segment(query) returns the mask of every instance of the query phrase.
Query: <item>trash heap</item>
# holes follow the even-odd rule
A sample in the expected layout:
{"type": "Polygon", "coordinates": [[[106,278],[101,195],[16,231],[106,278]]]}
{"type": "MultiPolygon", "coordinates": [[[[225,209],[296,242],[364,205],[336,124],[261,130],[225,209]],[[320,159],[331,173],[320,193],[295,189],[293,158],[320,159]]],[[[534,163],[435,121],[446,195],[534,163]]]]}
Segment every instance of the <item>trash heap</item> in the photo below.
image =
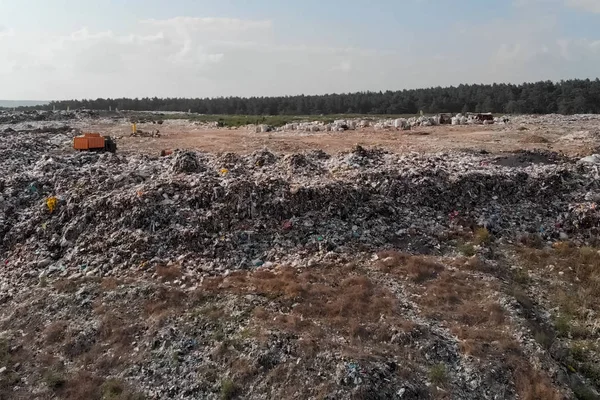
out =
{"type": "Polygon", "coordinates": [[[37,110],[25,111],[0,110],[0,124],[12,124],[30,121],[67,121],[77,119],[98,118],[98,112],[93,110],[79,109],[81,110],[65,111],[41,111],[37,110]]]}
{"type": "Polygon", "coordinates": [[[600,211],[597,206],[600,181],[599,165],[561,158],[552,153],[521,152],[518,164],[506,163],[506,157],[461,153],[422,155],[417,154],[397,155],[358,146],[352,151],[331,156],[319,151],[282,156],[263,150],[246,156],[202,154],[192,151],[177,151],[167,157],[137,155],[80,153],[64,150],[70,136],[52,131],[32,133],[14,131],[0,133],[0,166],[5,173],[0,178],[0,259],[7,267],[2,270],[5,279],[16,282],[49,274],[73,277],[85,275],[115,276],[176,261],[199,276],[281,261],[299,264],[306,254],[346,253],[393,248],[419,253],[439,253],[451,247],[447,239],[455,229],[469,230],[485,225],[497,238],[511,240],[525,234],[537,234],[547,241],[568,238],[588,244],[600,237],[600,211]],[[50,210],[48,198],[57,198],[50,210]]]}
{"type": "Polygon", "coordinates": [[[249,125],[248,129],[260,133],[275,131],[282,132],[290,131],[307,132],[342,132],[348,130],[354,130],[373,126],[374,130],[409,130],[416,127],[428,127],[446,124],[459,125],[478,125],[505,124],[511,121],[506,116],[498,117],[492,117],[488,120],[479,119],[475,114],[464,115],[460,113],[453,117],[446,114],[439,114],[432,116],[418,116],[407,118],[395,118],[364,120],[366,119],[352,119],[336,120],[330,123],[320,121],[289,123],[277,128],[267,125],[249,125]]]}

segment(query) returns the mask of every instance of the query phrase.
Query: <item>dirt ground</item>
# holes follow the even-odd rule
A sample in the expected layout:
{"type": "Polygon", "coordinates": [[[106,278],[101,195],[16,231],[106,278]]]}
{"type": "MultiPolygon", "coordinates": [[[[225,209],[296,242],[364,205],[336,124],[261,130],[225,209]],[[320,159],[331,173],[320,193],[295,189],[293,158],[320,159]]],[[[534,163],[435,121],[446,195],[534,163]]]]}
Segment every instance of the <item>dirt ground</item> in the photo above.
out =
{"type": "Polygon", "coordinates": [[[160,138],[130,137],[131,126],[126,123],[88,123],[83,129],[117,137],[120,151],[154,154],[166,149],[192,148],[208,152],[233,152],[244,154],[264,148],[280,153],[292,153],[315,149],[320,149],[330,153],[349,150],[357,144],[370,147],[375,146],[394,152],[421,152],[425,153],[455,150],[465,150],[499,152],[539,149],[558,151],[575,156],[583,156],[591,154],[600,146],[599,136],[592,126],[547,126],[535,124],[524,125],[518,124],[483,126],[451,126],[421,127],[411,131],[377,130],[370,128],[341,132],[321,132],[311,133],[295,131],[285,132],[256,133],[246,128],[232,129],[209,129],[187,121],[165,121],[164,125],[142,124],[137,126],[144,131],[160,130],[160,138]]]}

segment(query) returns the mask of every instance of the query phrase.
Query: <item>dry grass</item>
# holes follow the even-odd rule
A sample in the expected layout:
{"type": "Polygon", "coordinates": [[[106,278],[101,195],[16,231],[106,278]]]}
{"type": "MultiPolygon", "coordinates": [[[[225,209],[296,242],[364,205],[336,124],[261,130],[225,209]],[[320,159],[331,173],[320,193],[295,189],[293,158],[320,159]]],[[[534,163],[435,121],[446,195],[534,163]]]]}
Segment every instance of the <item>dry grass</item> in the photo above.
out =
{"type": "Polygon", "coordinates": [[[383,272],[392,274],[396,276],[405,276],[416,283],[422,283],[428,280],[433,279],[445,268],[442,265],[425,256],[414,256],[404,253],[390,251],[377,254],[380,260],[376,266],[383,272]]]}
{"type": "Polygon", "coordinates": [[[493,239],[491,234],[486,227],[480,227],[476,229],[475,230],[473,236],[474,243],[478,245],[482,245],[489,244],[492,240],[493,239]]]}
{"type": "Polygon", "coordinates": [[[138,335],[142,332],[142,328],[137,321],[133,321],[126,318],[122,318],[117,315],[112,313],[109,313],[103,316],[98,332],[99,339],[103,341],[106,344],[110,344],[111,348],[118,352],[127,352],[131,349],[132,343],[138,335]]]}
{"type": "MultiPolygon", "coordinates": [[[[570,342],[572,363],[571,367],[590,380],[596,388],[600,388],[600,370],[592,360],[598,360],[598,352],[595,344],[600,337],[600,333],[588,327],[590,316],[594,315],[600,307],[600,254],[597,248],[583,247],[578,247],[568,242],[557,242],[550,248],[543,249],[524,247],[518,248],[516,252],[521,263],[533,273],[541,277],[536,282],[547,294],[548,307],[558,308],[558,312],[554,316],[554,328],[557,336],[563,341],[570,342]]],[[[588,388],[574,388],[581,392],[581,398],[595,398],[587,396],[588,388]]]]}
{"type": "Polygon", "coordinates": [[[106,291],[108,291],[113,290],[117,288],[121,282],[117,279],[113,277],[106,277],[108,278],[103,278],[101,282],[101,288],[106,291]]]}
{"type": "Polygon", "coordinates": [[[400,314],[397,299],[389,292],[375,284],[366,276],[357,274],[354,266],[336,266],[322,266],[318,271],[302,272],[292,268],[282,267],[272,271],[261,269],[250,272],[240,272],[232,274],[218,284],[213,280],[205,283],[200,291],[214,290],[220,293],[227,291],[242,295],[250,293],[270,299],[269,309],[258,307],[253,310],[253,316],[260,326],[264,328],[270,327],[297,334],[306,339],[322,339],[331,335],[342,336],[351,341],[385,342],[390,340],[394,330],[413,329],[412,325],[400,314]]]}
{"type": "Polygon", "coordinates": [[[520,399],[525,400],[561,400],[565,397],[552,384],[547,376],[540,372],[531,369],[531,365],[527,364],[523,364],[520,360],[515,360],[510,364],[516,367],[515,380],[516,388],[520,399]]]}
{"type": "Polygon", "coordinates": [[[492,300],[491,295],[496,288],[487,286],[467,273],[444,271],[439,278],[428,283],[420,292],[420,296],[417,301],[423,312],[429,317],[444,321],[461,340],[462,351],[467,354],[482,358],[486,358],[494,352],[500,353],[518,347],[509,333],[510,326],[504,310],[496,301],[492,300]]]}
{"type": "Polygon", "coordinates": [[[522,143],[528,143],[532,144],[536,143],[545,144],[550,143],[550,140],[542,136],[538,135],[529,135],[519,140],[522,143]]]}
{"type": "Polygon", "coordinates": [[[170,282],[174,281],[178,279],[182,276],[181,268],[177,265],[164,266],[160,265],[156,267],[156,272],[161,281],[166,282],[170,282]]]}
{"type": "Polygon", "coordinates": [[[179,311],[183,310],[187,300],[186,294],[182,291],[176,289],[159,286],[156,290],[151,299],[147,300],[144,306],[144,311],[147,316],[159,317],[166,313],[179,311]]]}
{"type": "Polygon", "coordinates": [[[79,400],[83,399],[90,400],[142,400],[146,397],[132,390],[126,384],[119,380],[113,379],[105,380],[88,372],[82,371],[77,374],[67,378],[61,376],[62,384],[54,390],[61,399],[70,400],[79,400]]]}
{"type": "Polygon", "coordinates": [[[50,324],[45,328],[44,333],[45,340],[46,344],[55,344],[61,342],[65,339],[67,327],[68,327],[68,321],[56,321],[50,324]]]}
{"type": "Polygon", "coordinates": [[[597,249],[586,247],[578,248],[566,242],[558,242],[550,249],[540,249],[525,247],[518,248],[517,253],[524,266],[533,271],[539,271],[544,277],[553,278],[548,289],[553,294],[552,299],[557,302],[562,311],[584,320],[589,309],[594,310],[600,308],[600,254],[597,249]],[[570,287],[565,287],[564,282],[572,283],[570,287]],[[550,264],[554,267],[549,268],[550,264]]]}
{"type": "Polygon", "coordinates": [[[546,376],[532,369],[527,357],[523,354],[519,344],[513,337],[511,322],[502,306],[494,298],[494,293],[500,291],[500,286],[491,282],[486,282],[470,274],[464,270],[486,271],[477,259],[470,266],[469,260],[463,259],[455,261],[462,266],[462,271],[454,272],[445,269],[437,278],[425,282],[421,285],[412,288],[416,295],[415,301],[426,316],[442,321],[459,339],[461,351],[487,363],[493,363],[508,369],[512,372],[519,397],[525,399],[557,399],[562,397],[546,376]]]}

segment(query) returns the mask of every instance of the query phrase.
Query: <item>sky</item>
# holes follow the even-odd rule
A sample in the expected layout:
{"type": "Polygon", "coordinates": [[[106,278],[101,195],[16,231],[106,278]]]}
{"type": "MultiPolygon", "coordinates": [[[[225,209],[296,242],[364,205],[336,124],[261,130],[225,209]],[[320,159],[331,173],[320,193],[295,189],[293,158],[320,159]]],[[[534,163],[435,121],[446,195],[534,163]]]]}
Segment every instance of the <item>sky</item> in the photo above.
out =
{"type": "Polygon", "coordinates": [[[596,78],[600,73],[600,0],[265,0],[51,0],[0,0],[0,99],[22,100],[29,99],[43,100],[108,97],[190,97],[257,96],[338,93],[403,89],[456,85],[462,83],[525,82],[579,78],[596,78]]]}

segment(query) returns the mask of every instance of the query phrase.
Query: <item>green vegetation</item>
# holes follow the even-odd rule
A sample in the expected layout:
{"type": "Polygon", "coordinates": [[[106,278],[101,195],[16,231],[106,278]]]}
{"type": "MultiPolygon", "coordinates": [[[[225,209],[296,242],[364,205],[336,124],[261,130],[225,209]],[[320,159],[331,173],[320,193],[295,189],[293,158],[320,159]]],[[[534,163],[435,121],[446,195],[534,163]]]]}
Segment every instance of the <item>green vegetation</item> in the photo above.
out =
{"type": "Polygon", "coordinates": [[[492,236],[488,229],[484,227],[480,227],[475,230],[474,235],[474,240],[475,244],[480,245],[489,244],[492,240],[492,236]]]}
{"type": "Polygon", "coordinates": [[[343,94],[309,95],[246,98],[234,97],[205,99],[176,98],[108,99],[56,101],[43,106],[24,108],[63,109],[88,108],[98,110],[107,110],[111,109],[142,111],[177,111],[204,114],[251,115],[269,115],[276,116],[291,115],[380,114],[391,115],[447,112],[490,112],[516,114],[529,113],[559,113],[564,114],[600,112],[600,79],[594,80],[569,80],[556,83],[548,81],[515,85],[511,84],[461,85],[454,87],[378,92],[363,92],[343,94]]]}
{"type": "Polygon", "coordinates": [[[461,244],[457,247],[460,253],[467,257],[471,257],[475,255],[476,251],[473,244],[469,243],[463,243],[465,244],[461,244]]]}
{"type": "Polygon", "coordinates": [[[43,374],[43,379],[48,388],[55,390],[62,388],[66,384],[66,379],[63,374],[58,371],[52,370],[48,370],[43,374]]]}
{"type": "Polygon", "coordinates": [[[237,386],[232,380],[228,379],[221,381],[221,399],[224,400],[230,400],[236,397],[239,392],[239,388],[237,386]]]}
{"type": "Polygon", "coordinates": [[[568,337],[571,330],[572,322],[571,318],[565,315],[560,315],[562,316],[557,317],[555,321],[555,327],[559,336],[562,337],[568,337]]]}
{"type": "Polygon", "coordinates": [[[432,383],[437,385],[441,385],[445,384],[448,380],[448,375],[446,367],[443,363],[439,363],[430,368],[429,373],[429,378],[432,383]]]}
{"type": "Polygon", "coordinates": [[[598,396],[594,392],[593,390],[585,386],[580,386],[573,389],[575,396],[577,400],[597,400],[598,396]]]}

